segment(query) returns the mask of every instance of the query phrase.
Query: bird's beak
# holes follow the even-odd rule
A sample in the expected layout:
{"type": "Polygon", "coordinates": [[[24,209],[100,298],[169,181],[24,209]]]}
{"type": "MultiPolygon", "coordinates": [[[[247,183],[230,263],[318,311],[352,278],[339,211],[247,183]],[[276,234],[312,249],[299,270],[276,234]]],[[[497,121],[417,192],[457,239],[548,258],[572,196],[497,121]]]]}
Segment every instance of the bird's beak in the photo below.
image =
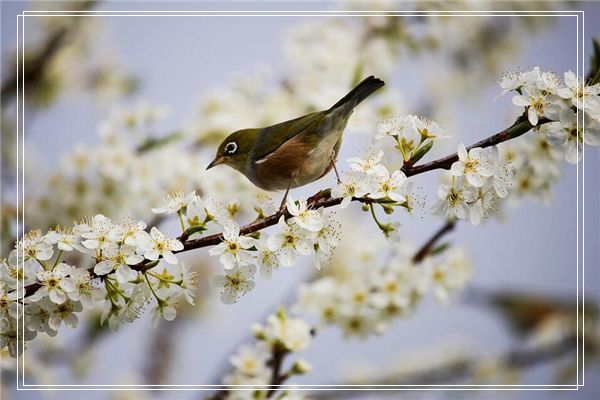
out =
{"type": "Polygon", "coordinates": [[[220,156],[222,157],[217,157],[207,166],[206,170],[207,170],[215,166],[223,163],[224,161],[224,157],[220,156]]]}

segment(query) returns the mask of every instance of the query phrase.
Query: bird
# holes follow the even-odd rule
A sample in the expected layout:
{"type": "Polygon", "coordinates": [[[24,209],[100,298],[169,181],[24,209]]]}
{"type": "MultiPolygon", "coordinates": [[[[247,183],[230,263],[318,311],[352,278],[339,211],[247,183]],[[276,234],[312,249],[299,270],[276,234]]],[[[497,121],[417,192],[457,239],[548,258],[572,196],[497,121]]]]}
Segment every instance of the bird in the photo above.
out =
{"type": "Polygon", "coordinates": [[[241,173],[256,186],[267,191],[286,191],[280,207],[283,207],[290,189],[301,187],[320,179],[333,169],[339,182],[340,178],[335,165],[342,141],[343,133],[354,108],[366,98],[386,84],[380,79],[370,76],[363,80],[329,109],[311,113],[297,118],[262,128],[244,129],[233,132],[220,143],[214,160],[207,166],[207,170],[221,164],[228,165],[241,173]]]}

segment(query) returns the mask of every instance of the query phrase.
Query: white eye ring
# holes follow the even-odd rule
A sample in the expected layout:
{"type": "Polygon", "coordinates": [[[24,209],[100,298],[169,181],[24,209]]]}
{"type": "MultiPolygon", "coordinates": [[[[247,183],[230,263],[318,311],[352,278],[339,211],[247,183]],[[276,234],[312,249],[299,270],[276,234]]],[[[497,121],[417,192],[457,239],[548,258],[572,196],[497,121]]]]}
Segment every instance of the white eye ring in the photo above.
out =
{"type": "Polygon", "coordinates": [[[238,147],[237,143],[233,142],[229,142],[225,147],[225,152],[229,154],[233,154],[237,151],[238,147]]]}

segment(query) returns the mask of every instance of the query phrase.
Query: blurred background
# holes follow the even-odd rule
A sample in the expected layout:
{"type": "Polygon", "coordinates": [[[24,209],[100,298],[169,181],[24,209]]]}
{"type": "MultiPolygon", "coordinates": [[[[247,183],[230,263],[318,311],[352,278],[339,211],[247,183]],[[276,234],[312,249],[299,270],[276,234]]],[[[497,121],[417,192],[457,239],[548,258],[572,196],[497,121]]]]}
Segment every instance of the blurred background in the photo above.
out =
{"type": "MultiPolygon", "coordinates": [[[[242,202],[257,191],[235,173],[224,168],[204,171],[219,141],[230,131],[282,121],[333,104],[349,87],[355,76],[377,75],[386,81],[386,91],[358,108],[350,123],[340,157],[342,162],[372,143],[376,122],[390,115],[413,113],[434,118],[453,136],[428,153],[429,160],[455,151],[459,142],[473,143],[510,125],[520,112],[496,84],[503,72],[537,66],[561,74],[577,68],[577,51],[589,63],[591,38],[600,36],[599,3],[452,2],[394,3],[322,2],[2,2],[2,258],[11,250],[16,212],[16,99],[11,87],[16,61],[16,15],[23,10],[328,10],[512,10],[585,9],[585,31],[573,16],[498,15],[392,16],[291,15],[287,16],[25,16],[25,64],[37,66],[27,72],[25,94],[25,229],[45,229],[100,212],[112,217],[131,215],[151,222],[150,208],[172,189],[193,190],[242,202]]],[[[547,190],[534,190],[504,206],[503,216],[476,226],[461,222],[447,240],[467,249],[474,269],[464,295],[446,307],[426,298],[415,314],[400,320],[381,336],[347,340],[338,328],[323,330],[303,356],[313,364],[313,372],[293,380],[298,384],[393,383],[554,385],[575,383],[575,349],[514,369],[497,366],[527,344],[552,334],[554,316],[575,317],[578,279],[590,311],[598,307],[600,274],[599,152],[594,147],[585,152],[585,194],[582,190],[583,165],[561,164],[561,177],[547,190]],[[578,225],[577,200],[585,207],[585,255],[576,243],[578,225]],[[427,381],[427,370],[456,371],[435,381],[427,381]],[[484,360],[476,371],[459,367],[470,360],[484,360]],[[586,263],[585,280],[575,261],[578,253],[586,263]]],[[[251,323],[261,321],[279,305],[292,303],[298,285],[315,277],[311,263],[277,271],[271,281],[257,280],[257,288],[233,305],[222,304],[207,281],[221,266],[203,250],[195,250],[184,257],[201,274],[197,306],[180,311],[177,319],[152,328],[147,315],[114,333],[98,327],[98,314],[88,315],[76,330],[63,329],[56,338],[38,337],[26,352],[26,379],[32,384],[85,385],[154,384],[186,385],[217,384],[227,370],[227,359],[249,336],[251,323]]],[[[197,399],[207,392],[15,392],[13,359],[2,355],[2,398],[197,399]]],[[[436,171],[415,177],[415,185],[427,205],[415,218],[401,217],[403,242],[419,246],[444,222],[428,212],[442,178],[436,171]]],[[[576,391],[460,392],[459,397],[593,399],[600,391],[595,343],[586,344],[585,386],[576,391]]],[[[345,244],[337,250],[336,259],[353,254],[350,248],[384,240],[357,206],[339,211],[345,244]]],[[[312,397],[371,399],[385,397],[446,398],[457,394],[441,392],[344,393],[319,392],[312,397]]],[[[310,195],[335,183],[332,175],[293,192],[295,197],[310,195]]],[[[177,234],[177,221],[159,221],[162,229],[177,234]]]]}

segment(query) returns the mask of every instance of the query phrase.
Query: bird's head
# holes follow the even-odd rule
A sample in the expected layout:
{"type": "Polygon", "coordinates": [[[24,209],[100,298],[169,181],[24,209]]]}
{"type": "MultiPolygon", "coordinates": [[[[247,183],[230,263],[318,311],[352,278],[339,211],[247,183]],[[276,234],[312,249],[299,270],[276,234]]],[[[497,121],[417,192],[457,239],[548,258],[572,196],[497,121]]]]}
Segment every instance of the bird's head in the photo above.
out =
{"type": "Polygon", "coordinates": [[[259,129],[245,129],[231,133],[219,146],[214,160],[208,165],[207,170],[219,164],[225,164],[245,174],[249,158],[255,145],[259,129]]]}

